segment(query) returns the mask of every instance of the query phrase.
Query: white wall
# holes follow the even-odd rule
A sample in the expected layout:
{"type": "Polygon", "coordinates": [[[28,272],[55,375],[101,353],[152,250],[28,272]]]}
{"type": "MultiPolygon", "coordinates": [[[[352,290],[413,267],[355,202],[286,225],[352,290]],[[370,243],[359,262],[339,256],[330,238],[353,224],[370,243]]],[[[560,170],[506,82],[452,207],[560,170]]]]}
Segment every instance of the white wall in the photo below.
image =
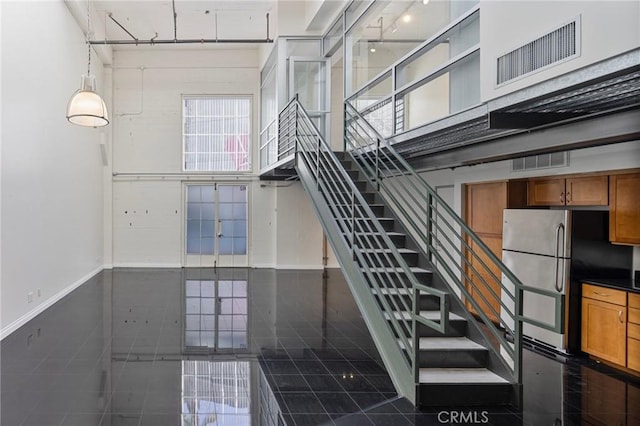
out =
{"type": "Polygon", "coordinates": [[[299,268],[304,269],[322,268],[322,229],[317,219],[302,185],[296,181],[292,186],[277,188],[276,193],[277,206],[276,217],[278,230],[276,244],[277,262],[278,268],[289,269],[299,268]]]}
{"type": "MultiPolygon", "coordinates": [[[[65,112],[68,100],[79,87],[80,75],[86,71],[87,57],[84,36],[62,1],[23,2],[5,1],[1,3],[2,59],[2,235],[0,324],[2,338],[10,333],[101,269],[103,264],[103,169],[100,151],[101,130],[74,126],[65,121],[65,112]],[[27,303],[28,292],[34,292],[33,302],[27,303]]],[[[101,64],[93,55],[92,72],[98,76],[98,90],[103,90],[101,64]]]]}
{"type": "Polygon", "coordinates": [[[293,186],[276,188],[274,184],[257,180],[258,164],[259,82],[260,56],[258,49],[215,50],[217,51],[191,50],[140,51],[136,50],[118,51],[114,56],[113,83],[114,88],[113,171],[117,174],[113,178],[113,265],[118,266],[181,266],[184,236],[183,187],[186,182],[243,182],[249,185],[250,220],[249,267],[321,268],[321,229],[304,192],[293,186]],[[182,173],[182,113],[181,98],[182,94],[218,94],[251,95],[253,99],[253,147],[252,154],[253,172],[241,176],[203,175],[193,176],[182,173]]]}
{"type": "Polygon", "coordinates": [[[483,102],[505,94],[568,72],[630,50],[640,46],[640,1],[515,1],[481,0],[480,30],[481,48],[481,73],[482,77],[481,98],[483,102]],[[578,37],[581,48],[581,55],[576,58],[556,65],[495,89],[496,63],[497,58],[566,24],[577,16],[581,17],[582,30],[578,37]]]}

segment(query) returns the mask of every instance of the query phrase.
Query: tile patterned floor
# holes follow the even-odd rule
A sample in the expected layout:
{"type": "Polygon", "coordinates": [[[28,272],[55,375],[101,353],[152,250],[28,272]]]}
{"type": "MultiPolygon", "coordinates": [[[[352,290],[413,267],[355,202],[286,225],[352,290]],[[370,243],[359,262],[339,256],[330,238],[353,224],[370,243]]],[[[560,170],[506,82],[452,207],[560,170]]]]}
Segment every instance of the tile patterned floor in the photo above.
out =
{"type": "Polygon", "coordinates": [[[349,425],[422,425],[467,424],[523,425],[640,424],[640,381],[583,359],[555,359],[526,350],[524,356],[524,410],[475,407],[452,407],[419,411],[396,393],[349,291],[339,271],[283,271],[252,269],[118,269],[101,273],[2,341],[0,347],[0,426],[37,425],[235,425],[349,425]]]}

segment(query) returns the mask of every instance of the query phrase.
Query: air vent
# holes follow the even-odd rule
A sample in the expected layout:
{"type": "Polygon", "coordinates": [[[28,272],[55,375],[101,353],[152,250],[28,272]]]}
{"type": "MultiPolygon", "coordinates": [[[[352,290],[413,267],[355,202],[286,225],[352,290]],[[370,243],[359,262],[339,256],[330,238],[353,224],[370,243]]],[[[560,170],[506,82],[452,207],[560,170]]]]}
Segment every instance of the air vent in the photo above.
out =
{"type": "Polygon", "coordinates": [[[510,81],[554,64],[579,55],[579,47],[577,41],[577,35],[579,27],[579,19],[578,18],[565,25],[529,43],[502,56],[497,59],[497,84],[499,85],[510,81]]]}
{"type": "Polygon", "coordinates": [[[557,152],[559,153],[543,154],[515,159],[513,160],[512,169],[515,172],[536,169],[551,168],[568,166],[569,162],[569,152],[557,152]]]}

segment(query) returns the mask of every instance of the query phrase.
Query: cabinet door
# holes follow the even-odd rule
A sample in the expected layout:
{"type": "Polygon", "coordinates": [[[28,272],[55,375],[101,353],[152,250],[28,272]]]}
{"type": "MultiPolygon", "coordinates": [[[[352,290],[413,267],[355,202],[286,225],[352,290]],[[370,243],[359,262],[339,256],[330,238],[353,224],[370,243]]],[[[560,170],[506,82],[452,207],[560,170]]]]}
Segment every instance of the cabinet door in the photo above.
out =
{"type": "Polygon", "coordinates": [[[565,205],[565,178],[549,178],[547,179],[531,179],[528,183],[528,206],[540,206],[565,205]]]}
{"type": "Polygon", "coordinates": [[[594,176],[588,177],[567,178],[565,186],[565,199],[567,205],[579,205],[602,206],[607,206],[609,202],[608,191],[609,193],[608,182],[608,176],[594,176]]]}
{"type": "Polygon", "coordinates": [[[610,175],[610,240],[615,243],[636,244],[640,244],[640,173],[634,173],[630,174],[610,175]]]}
{"type": "Polygon", "coordinates": [[[490,182],[492,183],[474,184],[466,185],[466,222],[473,231],[479,234],[483,234],[502,235],[503,221],[503,211],[507,206],[507,182],[490,182]]]}
{"type": "Polygon", "coordinates": [[[623,366],[626,366],[626,307],[584,297],[582,299],[582,350],[585,352],[607,361],[623,366]]]}
{"type": "MultiPolygon", "coordinates": [[[[500,314],[501,282],[501,273],[488,258],[484,255],[476,248],[476,244],[472,242],[470,245],[474,253],[479,253],[478,257],[468,254],[468,257],[471,265],[467,268],[469,280],[467,282],[467,287],[472,297],[491,321],[498,322],[500,314]],[[483,265],[491,266],[488,268],[483,265]]],[[[502,237],[490,237],[486,236],[481,239],[498,258],[501,258],[502,241],[502,237]]],[[[467,301],[467,306],[472,313],[477,314],[471,303],[467,301]]]]}

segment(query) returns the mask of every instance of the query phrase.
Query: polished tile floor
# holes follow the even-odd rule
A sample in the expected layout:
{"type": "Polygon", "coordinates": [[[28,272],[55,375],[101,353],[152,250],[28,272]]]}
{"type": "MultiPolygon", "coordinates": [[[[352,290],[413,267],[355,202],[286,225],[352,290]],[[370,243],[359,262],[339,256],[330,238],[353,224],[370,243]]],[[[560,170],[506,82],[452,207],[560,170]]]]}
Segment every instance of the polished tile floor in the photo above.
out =
{"type": "Polygon", "coordinates": [[[340,271],[278,271],[266,269],[119,269],[103,271],[0,343],[0,426],[36,425],[222,425],[245,426],[254,425],[394,425],[490,424],[505,425],[640,425],[640,381],[583,359],[558,360],[527,350],[524,355],[524,406],[521,411],[486,407],[451,407],[417,411],[404,398],[398,398],[340,271]]]}

